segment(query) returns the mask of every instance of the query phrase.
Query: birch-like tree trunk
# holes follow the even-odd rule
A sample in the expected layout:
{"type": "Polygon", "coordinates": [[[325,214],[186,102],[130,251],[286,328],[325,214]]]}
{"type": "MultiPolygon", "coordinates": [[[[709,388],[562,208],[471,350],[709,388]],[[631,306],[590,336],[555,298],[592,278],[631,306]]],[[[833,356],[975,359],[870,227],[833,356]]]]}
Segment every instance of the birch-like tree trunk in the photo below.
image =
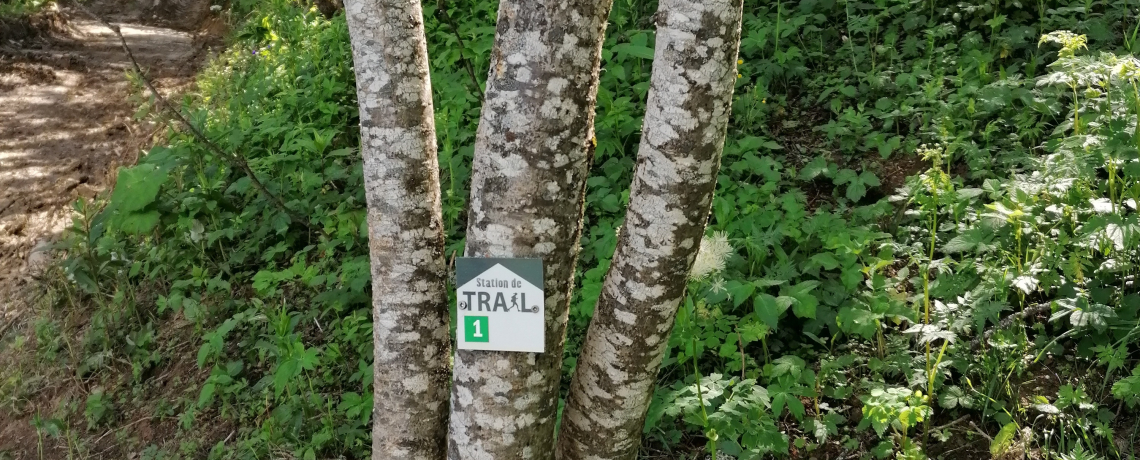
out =
{"type": "Polygon", "coordinates": [[[450,428],[449,458],[482,460],[551,459],[554,453],[554,434],[562,356],[574,268],[579,249],[585,182],[595,146],[593,125],[601,46],[612,0],[501,0],[496,35],[474,155],[466,249],[467,257],[536,257],[544,260],[545,352],[540,354],[458,350],[455,355],[450,428]]]}
{"type": "Polygon", "coordinates": [[[657,16],[658,27],[651,83],[638,158],[625,224],[580,356],[565,408],[559,442],[560,460],[634,459],[638,451],[644,421],[656,378],[688,276],[701,241],[714,192],[735,83],[743,0],[661,0],[657,16]]]}
{"type": "Polygon", "coordinates": [[[436,460],[445,458],[450,370],[449,321],[437,151],[427,53],[421,6],[419,0],[347,0],[345,7],[353,51],[361,125],[361,147],[364,163],[373,290],[374,346],[374,390],[372,459],[378,460],[405,459],[436,460]]]}

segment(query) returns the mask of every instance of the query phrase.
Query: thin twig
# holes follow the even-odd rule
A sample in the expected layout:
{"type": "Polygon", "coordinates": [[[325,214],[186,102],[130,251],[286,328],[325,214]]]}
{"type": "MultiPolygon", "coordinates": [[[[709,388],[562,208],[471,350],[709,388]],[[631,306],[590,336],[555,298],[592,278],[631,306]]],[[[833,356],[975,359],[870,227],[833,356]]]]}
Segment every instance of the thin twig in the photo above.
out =
{"type": "Polygon", "coordinates": [[[974,430],[976,434],[978,434],[986,439],[992,443],[993,439],[983,431],[972,421],[970,421],[969,424],[974,430]]]}
{"type": "Polygon", "coordinates": [[[481,102],[485,97],[482,86],[479,83],[470,61],[465,58],[463,51],[466,47],[455,23],[447,12],[447,4],[445,0],[437,0],[437,10],[444,20],[450,27],[458,42],[459,46],[459,59],[463,64],[477,91],[479,92],[481,102]]]}
{"type": "Polygon", "coordinates": [[[946,451],[941,453],[941,458],[948,458],[950,454],[957,452],[966,448],[972,447],[972,444],[967,443],[952,449],[946,451]]]}
{"type": "Polygon", "coordinates": [[[0,209],[0,216],[16,203],[16,199],[12,199],[1,208],[0,209]]]}
{"type": "Polygon", "coordinates": [[[3,336],[11,326],[13,326],[19,320],[21,315],[17,314],[16,316],[11,319],[5,324],[0,328],[0,337],[4,337],[3,336]]]}
{"type": "Polygon", "coordinates": [[[940,431],[951,427],[956,425],[969,419],[969,415],[964,415],[955,420],[952,421],[940,426],[932,428],[935,431],[940,431]]]}
{"type": "Polygon", "coordinates": [[[78,2],[73,2],[74,6],[115,33],[119,40],[122,48],[129,59],[137,75],[158,102],[160,106],[170,113],[182,124],[191,131],[194,136],[216,155],[222,158],[227,158],[246,174],[250,179],[252,185],[272,201],[293,220],[300,223],[312,232],[313,228],[308,221],[302,218],[286,207],[284,201],[278,196],[270,192],[257,177],[244,158],[236,154],[227,154],[201,131],[188,120],[161,95],[146,76],[144,72],[127,43],[118,26],[111,24],[86,8],[78,2]]]}
{"type": "Polygon", "coordinates": [[[738,331],[735,332],[738,337],[738,342],[741,355],[741,381],[745,380],[745,362],[746,356],[744,350],[744,346],[741,333],[738,331]]]}
{"type": "Polygon", "coordinates": [[[96,445],[104,438],[113,432],[125,430],[125,429],[140,423],[144,421],[152,420],[158,418],[158,416],[152,416],[148,417],[145,417],[130,423],[126,425],[122,426],[115,430],[109,430],[104,434],[95,440],[92,444],[96,445]]]}

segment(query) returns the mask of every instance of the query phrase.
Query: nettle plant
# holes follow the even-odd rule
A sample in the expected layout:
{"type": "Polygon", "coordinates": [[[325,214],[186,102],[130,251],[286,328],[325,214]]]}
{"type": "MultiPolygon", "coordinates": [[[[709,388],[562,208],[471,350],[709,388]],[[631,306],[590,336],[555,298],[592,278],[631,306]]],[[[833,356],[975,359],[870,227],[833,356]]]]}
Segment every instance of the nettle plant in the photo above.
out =
{"type": "MultiPolygon", "coordinates": [[[[912,302],[918,323],[910,329],[922,347],[922,385],[948,409],[963,406],[964,397],[1003,425],[1028,423],[1009,384],[1028,365],[1001,358],[991,363],[990,347],[999,354],[1018,349],[1039,361],[1046,353],[1057,353],[1064,338],[1076,340],[1076,352],[1102,363],[1109,379],[1127,371],[1128,358],[1140,334],[1140,299],[1134,287],[1140,244],[1137,202],[1140,197],[1140,135],[1135,126],[1140,107],[1138,60],[1105,53],[1095,56],[1080,55],[1086,38],[1065,31],[1045,35],[1040,42],[1060,44],[1058,58],[1038,80],[1034,97],[1067,103],[1071,109],[1041,148],[1045,153],[1007,180],[987,179],[977,189],[950,178],[944,158],[958,146],[951,135],[949,143],[923,149],[933,168],[912,180],[896,197],[911,203],[912,221],[896,251],[908,255],[921,273],[908,281],[916,290],[912,302]],[[1010,310],[1026,321],[1050,311],[1049,323],[1026,328],[1022,321],[998,321],[1010,310]],[[982,358],[962,357],[959,348],[982,348],[982,358]],[[957,335],[973,333],[978,338],[971,343],[954,343],[957,335]],[[984,384],[976,388],[966,376],[980,377],[984,384]],[[1043,335],[1051,326],[1057,333],[1043,335]]],[[[1113,395],[1127,402],[1136,401],[1134,377],[1127,377],[1113,387],[1113,395]]],[[[1055,436],[1041,442],[1066,450],[1073,447],[1055,436]]],[[[1103,428],[1101,437],[1083,442],[1089,446],[1106,441],[1103,428]]],[[[1065,417],[1045,417],[1044,421],[1065,422],[1065,417]]],[[[1049,406],[1037,412],[1050,411],[1060,406],[1049,406]]],[[[1067,402],[1061,405],[1079,408],[1079,404],[1067,402]]]]}
{"type": "Polygon", "coordinates": [[[933,411],[929,405],[930,398],[921,392],[901,387],[871,388],[871,392],[861,398],[864,405],[862,409],[863,418],[859,426],[864,427],[870,426],[882,438],[889,430],[894,435],[881,442],[873,451],[881,458],[893,451],[897,453],[896,459],[922,459],[926,458],[918,444],[908,436],[908,432],[915,430],[930,417],[933,411]]]}
{"type": "Polygon", "coordinates": [[[1077,54],[1085,45],[1085,37],[1062,31],[1046,35],[1040,41],[1061,44],[1058,60],[1049,66],[1053,72],[1040,79],[1039,86],[1059,88],[1072,96],[1071,118],[1057,129],[1067,134],[1048,143],[1039,170],[1010,184],[1015,193],[1007,194],[1007,203],[1016,206],[1006,221],[1030,221],[1042,234],[1038,240],[1025,243],[1022,282],[1013,281],[1026,295],[1055,294],[1053,321],[1067,320],[1073,328],[1089,332],[1082,340],[1093,348],[1098,348],[1102,363],[1110,366],[1110,374],[1123,364],[1113,356],[1127,356],[1123,353],[1133,342],[1140,304],[1134,285],[1140,246],[1140,218],[1136,212],[1140,194],[1140,134],[1135,125],[1140,109],[1140,61],[1103,52],[1096,57],[1077,54]],[[1025,218],[1012,214],[1021,209],[1025,218]]]}
{"type": "MultiPolygon", "coordinates": [[[[206,376],[193,397],[174,403],[180,429],[191,432],[206,417],[219,417],[249,427],[231,449],[256,458],[286,445],[298,459],[368,451],[372,352],[367,288],[370,278],[364,229],[364,198],[359,155],[355,151],[357,116],[349,42],[343,20],[325,20],[319,13],[284,2],[271,2],[260,6],[237,32],[238,42],[203,71],[183,113],[218,149],[210,149],[188,131],[170,130],[166,143],[153,149],[134,167],[120,170],[116,189],[103,210],[88,204],[77,205],[70,257],[63,266],[82,296],[109,307],[86,339],[112,355],[116,341],[125,341],[134,375],[141,376],[163,359],[157,345],[179,340],[155,325],[175,321],[201,339],[196,362],[206,376]],[[248,172],[217,152],[240,155],[270,194],[258,189],[248,172]]],[[[111,399],[88,400],[88,419],[106,419],[111,399]]]]}
{"type": "MultiPolygon", "coordinates": [[[[1140,29],[1126,0],[1078,2],[910,2],[902,0],[765,2],[746,1],[736,98],[709,225],[724,251],[723,268],[691,281],[671,338],[645,431],[660,447],[683,449],[703,444],[740,458],[814,450],[830,441],[846,450],[915,456],[951,431],[928,429],[948,417],[980,413],[982,429],[1037,427],[1058,433],[1044,442],[1068,451],[1064,433],[1099,430],[1108,389],[1126,406],[1140,404],[1140,370],[1134,360],[1140,298],[1135,294],[1138,182],[1136,59],[1085,53],[1083,46],[1111,48],[1122,30],[1130,50],[1140,29]],[[1080,385],[1026,405],[1012,388],[1038,357],[1074,341],[1082,355],[1104,365],[1107,385],[1080,385]],[[892,165],[912,162],[917,151],[931,166],[896,192],[892,165]],[[895,207],[879,197],[896,193],[895,207]],[[1035,322],[1049,311],[1054,322],[1035,322]]],[[[102,376],[116,341],[123,340],[135,381],[163,362],[167,344],[184,342],[156,325],[173,320],[195,335],[202,382],[171,410],[187,433],[214,415],[246,427],[229,448],[240,456],[367,457],[371,399],[371,322],[367,307],[369,274],[351,61],[343,18],[327,19],[283,1],[259,3],[236,35],[236,44],[205,71],[189,109],[194,123],[225,151],[241,153],[261,180],[305,225],[257,190],[243,172],[181,131],[123,173],[107,208],[80,202],[65,271],[76,288],[67,292],[105,306],[85,343],[92,356],[80,371],[102,376]]],[[[651,69],[656,1],[616,0],[607,29],[596,118],[597,149],[587,186],[587,210],[563,374],[567,384],[612,255],[626,205],[651,69]]],[[[463,248],[471,155],[497,10],[494,2],[425,2],[449,257],[463,248]]],[[[59,329],[46,322],[38,331],[42,353],[62,355],[59,329]]],[[[1106,435],[1095,434],[1085,446],[1110,453],[1106,435]]]]}

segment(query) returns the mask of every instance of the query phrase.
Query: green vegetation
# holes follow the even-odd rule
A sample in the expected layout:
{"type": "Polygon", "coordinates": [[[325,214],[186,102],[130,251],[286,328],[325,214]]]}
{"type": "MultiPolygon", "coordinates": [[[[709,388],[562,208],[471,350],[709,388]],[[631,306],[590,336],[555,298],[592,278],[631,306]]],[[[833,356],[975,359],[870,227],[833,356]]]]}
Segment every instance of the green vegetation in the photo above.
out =
{"type": "MultiPolygon", "coordinates": [[[[733,247],[724,270],[692,283],[677,320],[645,430],[647,457],[695,458],[708,446],[733,457],[914,458],[1134,458],[1140,418],[1140,290],[1135,286],[1140,260],[1140,130],[1140,62],[1132,57],[1140,24],[1129,0],[943,2],[902,0],[749,2],[745,4],[739,85],[709,231],[722,232],[733,247]]],[[[145,458],[368,458],[372,354],[368,257],[351,54],[344,21],[276,0],[256,6],[236,31],[233,45],[204,72],[184,111],[225,152],[237,152],[282,204],[261,193],[232,158],[220,158],[186,132],[174,130],[135,167],[121,171],[115,191],[106,200],[77,204],[63,264],[48,275],[33,338],[7,338],[4,347],[25,349],[29,358],[0,380],[3,411],[34,415],[40,440],[83,450],[83,439],[146,416],[168,421],[180,443],[137,447],[145,458]],[[64,375],[97,390],[48,414],[30,403],[51,377],[64,375]],[[172,368],[182,375],[156,380],[172,368]]],[[[616,0],[606,41],[598,100],[597,153],[587,191],[587,219],[564,372],[568,381],[616,242],[633,170],[652,57],[654,1],[616,0]]],[[[495,2],[460,0],[447,4],[457,33],[426,3],[449,254],[462,250],[468,177],[481,96],[464,60],[483,76],[494,35],[495,2]]]]}
{"type": "Polygon", "coordinates": [[[5,0],[0,2],[0,19],[7,18],[14,18],[28,15],[42,10],[54,4],[54,0],[5,0]]]}

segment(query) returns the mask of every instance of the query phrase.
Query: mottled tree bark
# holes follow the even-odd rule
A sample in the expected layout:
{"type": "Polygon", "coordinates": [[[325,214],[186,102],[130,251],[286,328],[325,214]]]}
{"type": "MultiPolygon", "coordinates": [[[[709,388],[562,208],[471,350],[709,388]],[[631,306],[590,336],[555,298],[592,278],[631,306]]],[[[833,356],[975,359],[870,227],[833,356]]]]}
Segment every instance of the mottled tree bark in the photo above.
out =
{"type": "Polygon", "coordinates": [[[361,147],[364,163],[373,290],[374,341],[374,391],[372,459],[404,459],[431,460],[445,459],[449,386],[449,314],[445,287],[446,273],[437,152],[427,54],[421,6],[418,0],[347,0],[345,5],[353,51],[361,125],[361,147]]]}
{"type": "Polygon", "coordinates": [[[701,242],[713,195],[729,118],[735,80],[742,10],[742,0],[660,0],[658,29],[650,92],[628,211],[618,246],[579,360],[564,413],[558,448],[561,460],[635,459],[638,451],[644,420],[659,367],[687,281],[687,277],[701,242]]]}
{"type": "Polygon", "coordinates": [[[474,155],[466,252],[467,257],[538,257],[544,259],[545,301],[545,354],[457,350],[455,355],[450,428],[449,458],[485,460],[553,459],[553,442],[561,364],[574,267],[579,250],[585,181],[594,148],[593,125],[601,44],[612,0],[501,0],[496,35],[474,155]]]}

